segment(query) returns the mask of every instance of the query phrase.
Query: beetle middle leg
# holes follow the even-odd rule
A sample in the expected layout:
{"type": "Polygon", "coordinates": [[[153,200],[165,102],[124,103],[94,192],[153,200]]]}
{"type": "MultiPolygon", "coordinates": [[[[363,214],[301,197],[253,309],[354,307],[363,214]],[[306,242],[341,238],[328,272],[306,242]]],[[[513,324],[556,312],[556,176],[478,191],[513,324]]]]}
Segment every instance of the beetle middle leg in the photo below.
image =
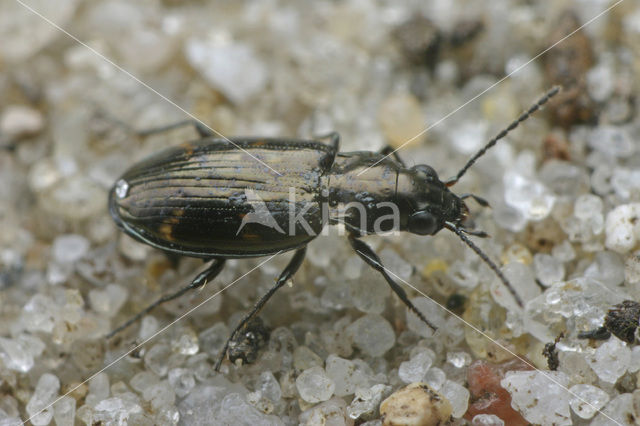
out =
{"type": "Polygon", "coordinates": [[[399,155],[397,151],[392,146],[388,145],[387,145],[378,151],[379,154],[386,156],[391,155],[397,163],[399,163],[402,167],[406,168],[406,165],[404,161],[399,155]]]}
{"type": "Polygon", "coordinates": [[[246,331],[267,302],[275,293],[281,287],[296,273],[305,257],[306,246],[297,250],[283,271],[278,278],[275,285],[264,295],[258,301],[251,310],[245,315],[226,341],[215,365],[215,371],[219,371],[222,362],[228,351],[230,351],[230,345],[238,341],[242,334],[246,331]]]}
{"type": "Polygon", "coordinates": [[[370,266],[381,273],[391,288],[406,306],[434,331],[437,330],[435,326],[429,322],[426,318],[415,306],[409,299],[405,291],[387,272],[380,259],[370,246],[363,241],[359,239],[353,234],[349,235],[349,242],[358,255],[370,266]]]}
{"type": "Polygon", "coordinates": [[[199,288],[205,285],[209,281],[213,280],[222,270],[226,260],[219,258],[215,258],[209,267],[199,274],[186,286],[171,294],[163,296],[155,302],[151,304],[121,325],[107,334],[106,338],[111,338],[116,334],[142,318],[146,314],[158,306],[164,303],[180,297],[190,290],[199,288]]]}

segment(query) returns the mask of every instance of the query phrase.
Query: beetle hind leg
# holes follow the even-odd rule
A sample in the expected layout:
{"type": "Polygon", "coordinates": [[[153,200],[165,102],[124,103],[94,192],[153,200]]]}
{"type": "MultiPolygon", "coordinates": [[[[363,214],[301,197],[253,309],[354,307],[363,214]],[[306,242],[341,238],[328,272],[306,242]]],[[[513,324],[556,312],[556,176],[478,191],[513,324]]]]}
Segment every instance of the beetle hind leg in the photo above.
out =
{"type": "Polygon", "coordinates": [[[351,245],[358,255],[370,266],[379,272],[385,279],[391,288],[405,305],[415,314],[428,326],[435,332],[436,328],[415,306],[409,299],[405,291],[389,274],[380,259],[370,246],[352,234],[349,238],[351,245]]]}
{"type": "Polygon", "coordinates": [[[106,338],[110,338],[139,320],[145,315],[158,306],[164,303],[180,297],[190,290],[200,288],[213,279],[220,273],[224,266],[225,260],[216,258],[213,261],[209,267],[199,274],[186,286],[171,294],[165,295],[147,307],[106,335],[106,338]]]}
{"type": "Polygon", "coordinates": [[[252,324],[256,323],[256,317],[264,306],[275,293],[279,289],[296,273],[305,257],[306,246],[297,250],[283,271],[278,278],[275,285],[265,294],[261,297],[251,310],[242,319],[225,343],[215,365],[215,371],[219,371],[220,367],[225,356],[229,353],[232,362],[236,359],[245,358],[244,354],[238,348],[244,344],[250,334],[256,333],[252,329],[252,324]]]}
{"type": "Polygon", "coordinates": [[[388,145],[386,145],[381,149],[377,152],[382,155],[387,156],[391,155],[397,163],[401,165],[404,168],[406,168],[406,165],[404,161],[399,155],[397,151],[392,146],[388,145]]]}

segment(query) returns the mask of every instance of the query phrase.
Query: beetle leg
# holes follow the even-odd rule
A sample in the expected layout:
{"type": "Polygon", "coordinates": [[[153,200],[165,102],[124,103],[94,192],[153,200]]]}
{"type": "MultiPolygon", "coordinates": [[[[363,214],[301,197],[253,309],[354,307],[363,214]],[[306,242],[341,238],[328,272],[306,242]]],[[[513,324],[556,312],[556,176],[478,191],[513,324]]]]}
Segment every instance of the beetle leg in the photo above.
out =
{"type": "Polygon", "coordinates": [[[380,259],[370,246],[352,234],[349,238],[351,245],[358,255],[370,266],[381,273],[391,288],[406,306],[415,314],[427,325],[433,330],[435,331],[436,327],[428,321],[424,315],[417,309],[409,299],[405,291],[388,273],[386,269],[382,264],[380,259]]]}
{"type": "Polygon", "coordinates": [[[334,131],[330,132],[326,134],[316,135],[315,134],[314,139],[330,139],[332,147],[334,148],[336,152],[339,151],[340,136],[338,132],[334,131]]]}
{"type": "Polygon", "coordinates": [[[243,318],[227,340],[219,356],[215,365],[215,371],[219,371],[222,362],[226,355],[230,345],[233,342],[237,341],[239,336],[243,334],[268,301],[275,293],[281,287],[297,272],[305,256],[306,250],[306,246],[297,250],[283,271],[278,278],[275,285],[265,294],[261,297],[251,310],[243,318]]]}
{"type": "Polygon", "coordinates": [[[188,285],[171,294],[163,296],[155,302],[151,304],[121,325],[107,334],[106,338],[111,338],[116,334],[142,318],[146,314],[158,306],[164,303],[175,299],[181,296],[190,290],[204,286],[207,282],[212,280],[220,273],[223,268],[225,263],[224,259],[216,258],[213,261],[209,267],[195,277],[192,282],[188,285]]]}
{"type": "Polygon", "coordinates": [[[194,126],[195,130],[196,130],[200,137],[204,138],[209,137],[213,137],[217,134],[201,122],[197,120],[192,119],[188,119],[173,123],[165,126],[157,127],[136,132],[139,136],[144,137],[155,134],[164,132],[178,128],[188,126],[194,126]]]}
{"type": "Polygon", "coordinates": [[[403,167],[406,168],[406,164],[405,163],[399,155],[397,151],[392,146],[388,145],[387,145],[377,152],[380,154],[386,156],[391,155],[395,160],[397,162],[403,167]]]}
{"type": "Polygon", "coordinates": [[[485,207],[490,207],[490,205],[488,201],[476,195],[468,193],[464,193],[466,194],[462,194],[458,197],[461,199],[471,198],[477,202],[480,206],[485,207]]]}

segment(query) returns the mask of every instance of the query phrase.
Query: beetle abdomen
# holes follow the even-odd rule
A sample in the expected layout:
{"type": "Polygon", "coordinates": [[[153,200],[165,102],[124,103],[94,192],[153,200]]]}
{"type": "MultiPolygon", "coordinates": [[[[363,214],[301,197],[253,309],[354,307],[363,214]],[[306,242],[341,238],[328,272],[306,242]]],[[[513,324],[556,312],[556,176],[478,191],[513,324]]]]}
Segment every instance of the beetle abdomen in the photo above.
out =
{"type": "Polygon", "coordinates": [[[293,142],[269,139],[237,139],[234,143],[279,172],[280,176],[232,144],[220,139],[205,139],[163,151],[135,165],[120,178],[110,192],[110,211],[117,224],[133,237],[163,250],[196,257],[235,257],[258,256],[298,247],[313,239],[322,228],[320,176],[326,172],[336,154],[331,147],[318,142],[293,142]],[[300,219],[292,222],[291,217],[300,219]]]}

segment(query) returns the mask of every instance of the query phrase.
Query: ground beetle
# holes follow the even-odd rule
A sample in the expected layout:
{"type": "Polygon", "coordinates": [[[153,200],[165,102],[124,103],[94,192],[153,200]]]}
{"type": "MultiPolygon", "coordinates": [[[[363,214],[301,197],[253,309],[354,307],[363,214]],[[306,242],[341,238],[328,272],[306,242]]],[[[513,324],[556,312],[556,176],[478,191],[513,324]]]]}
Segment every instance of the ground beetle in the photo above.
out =
{"type": "MultiPolygon", "coordinates": [[[[291,250],[295,253],[275,284],[243,319],[228,339],[215,366],[217,371],[231,344],[239,339],[270,297],[294,275],[303,261],[307,244],[328,224],[342,223],[347,231],[350,244],[363,261],[378,271],[405,305],[430,327],[435,328],[411,302],[405,292],[386,270],[377,255],[360,237],[364,235],[392,230],[406,231],[420,235],[433,235],[444,228],[453,232],[482,258],[511,292],[521,307],[522,301],[498,268],[466,235],[485,237],[486,233],[466,229],[463,224],[469,212],[464,200],[470,197],[487,206],[485,200],[470,194],[458,196],[449,190],[486,151],[557,93],[560,88],[553,88],[470,159],[454,178],[442,182],[432,167],[425,165],[407,167],[390,147],[378,152],[339,152],[339,137],[337,133],[329,134],[330,144],[315,140],[290,140],[275,138],[247,138],[217,139],[207,130],[193,121],[202,139],[168,149],[134,165],[116,183],[109,194],[109,210],[116,223],[125,233],[142,242],[169,253],[211,260],[211,264],[187,286],[162,298],[110,333],[109,337],[136,321],[159,304],[173,299],[212,280],[222,269],[226,259],[263,256],[291,250]],[[385,226],[379,206],[385,204],[396,206],[397,217],[385,226]]],[[[185,124],[181,122],[152,132],[162,131],[185,124]]]]}

